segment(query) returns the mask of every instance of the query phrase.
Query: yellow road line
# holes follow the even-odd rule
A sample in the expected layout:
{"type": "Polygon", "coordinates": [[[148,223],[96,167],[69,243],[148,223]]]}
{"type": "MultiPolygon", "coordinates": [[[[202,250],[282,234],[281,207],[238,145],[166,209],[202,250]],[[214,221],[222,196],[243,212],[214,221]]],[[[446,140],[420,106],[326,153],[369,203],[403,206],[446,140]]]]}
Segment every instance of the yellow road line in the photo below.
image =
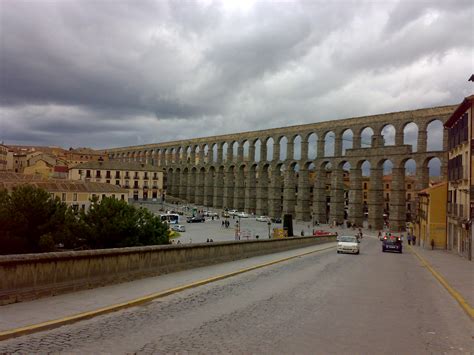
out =
{"type": "Polygon", "coordinates": [[[469,305],[469,304],[459,292],[449,285],[447,281],[420,255],[409,245],[410,250],[415,254],[422,263],[445,288],[448,292],[459,304],[462,308],[473,321],[474,319],[474,308],[469,305]]]}
{"type": "Polygon", "coordinates": [[[145,296],[121,303],[91,311],[85,312],[62,318],[18,328],[6,331],[0,332],[0,341],[20,336],[50,329],[80,321],[127,308],[137,306],[141,304],[185,290],[241,274],[247,272],[286,261],[303,256],[335,248],[337,246],[332,246],[303,253],[250,267],[242,269],[232,272],[201,280],[192,283],[145,296]]]}

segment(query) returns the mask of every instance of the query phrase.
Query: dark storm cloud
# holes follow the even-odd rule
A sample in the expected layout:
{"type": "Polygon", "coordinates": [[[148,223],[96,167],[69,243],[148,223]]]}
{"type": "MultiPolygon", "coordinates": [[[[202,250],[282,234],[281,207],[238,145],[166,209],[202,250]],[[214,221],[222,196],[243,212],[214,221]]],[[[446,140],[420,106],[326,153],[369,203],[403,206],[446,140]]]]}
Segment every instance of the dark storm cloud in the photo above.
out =
{"type": "Polygon", "coordinates": [[[0,15],[0,138],[8,142],[40,143],[102,147],[138,144],[264,128],[460,102],[471,90],[465,79],[473,70],[472,4],[468,1],[412,1],[376,2],[370,1],[294,2],[142,1],[24,1],[2,0],[0,15]]]}

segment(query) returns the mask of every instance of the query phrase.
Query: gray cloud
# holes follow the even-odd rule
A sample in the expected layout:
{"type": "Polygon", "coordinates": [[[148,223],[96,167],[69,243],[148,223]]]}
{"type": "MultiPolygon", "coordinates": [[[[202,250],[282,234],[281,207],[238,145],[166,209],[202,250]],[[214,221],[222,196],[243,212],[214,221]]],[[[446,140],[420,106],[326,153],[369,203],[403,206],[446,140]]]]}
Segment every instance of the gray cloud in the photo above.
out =
{"type": "Polygon", "coordinates": [[[209,1],[182,2],[172,1],[72,1],[34,2],[5,0],[0,14],[0,139],[10,143],[105,147],[139,144],[282,126],[439,105],[456,103],[473,91],[466,78],[473,72],[473,6],[470,1],[326,2],[305,2],[280,3],[261,1],[252,4],[209,1]]]}

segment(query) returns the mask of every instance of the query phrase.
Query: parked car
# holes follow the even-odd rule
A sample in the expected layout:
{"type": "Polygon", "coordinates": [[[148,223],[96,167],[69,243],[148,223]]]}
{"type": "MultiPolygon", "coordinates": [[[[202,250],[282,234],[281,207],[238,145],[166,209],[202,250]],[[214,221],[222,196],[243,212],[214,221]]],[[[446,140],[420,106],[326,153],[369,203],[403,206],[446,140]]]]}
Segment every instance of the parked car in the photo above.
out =
{"type": "Polygon", "coordinates": [[[210,211],[205,211],[204,214],[204,216],[209,217],[217,217],[218,215],[218,213],[210,211]]]}
{"type": "Polygon", "coordinates": [[[271,218],[271,222],[276,223],[282,223],[282,221],[280,217],[273,217],[275,218],[271,218]]]}
{"type": "Polygon", "coordinates": [[[313,236],[327,236],[332,235],[331,233],[323,230],[316,230],[315,232],[314,230],[313,236]]]}
{"type": "Polygon", "coordinates": [[[174,231],[181,232],[185,232],[186,230],[184,225],[179,224],[175,224],[173,225],[172,225],[171,229],[174,231]]]}
{"type": "Polygon", "coordinates": [[[393,236],[385,236],[382,242],[382,252],[391,251],[395,251],[401,253],[403,249],[402,244],[400,237],[395,236],[391,235],[393,236]]]}
{"type": "Polygon", "coordinates": [[[360,242],[356,237],[352,236],[340,236],[338,239],[337,249],[337,253],[349,253],[358,254],[360,253],[360,249],[359,244],[360,242]]]}
{"type": "Polygon", "coordinates": [[[205,220],[204,216],[200,215],[199,215],[192,217],[188,217],[187,219],[187,223],[194,223],[205,222],[205,220]]]}
{"type": "Polygon", "coordinates": [[[238,212],[238,210],[232,209],[234,210],[229,210],[228,213],[230,215],[236,215],[238,212]]]}
{"type": "Polygon", "coordinates": [[[239,212],[235,214],[237,215],[235,216],[242,218],[248,218],[249,216],[250,215],[245,212],[239,212]]]}
{"type": "Polygon", "coordinates": [[[270,222],[270,217],[266,216],[260,216],[256,218],[256,221],[265,222],[270,222]]]}

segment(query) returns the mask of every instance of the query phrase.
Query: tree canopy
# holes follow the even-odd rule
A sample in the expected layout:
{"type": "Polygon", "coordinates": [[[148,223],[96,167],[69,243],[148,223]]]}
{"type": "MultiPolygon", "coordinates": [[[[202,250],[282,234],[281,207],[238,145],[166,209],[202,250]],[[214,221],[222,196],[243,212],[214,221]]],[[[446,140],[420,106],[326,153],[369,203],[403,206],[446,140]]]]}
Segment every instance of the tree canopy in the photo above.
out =
{"type": "Polygon", "coordinates": [[[53,198],[47,191],[30,185],[24,185],[14,189],[10,194],[5,190],[0,190],[0,254],[33,253],[56,250],[60,247],[67,249],[111,248],[163,244],[169,244],[169,232],[167,226],[156,216],[147,209],[139,208],[129,205],[124,201],[105,197],[99,202],[97,198],[92,200],[90,209],[78,213],[57,198],[53,198]]]}

